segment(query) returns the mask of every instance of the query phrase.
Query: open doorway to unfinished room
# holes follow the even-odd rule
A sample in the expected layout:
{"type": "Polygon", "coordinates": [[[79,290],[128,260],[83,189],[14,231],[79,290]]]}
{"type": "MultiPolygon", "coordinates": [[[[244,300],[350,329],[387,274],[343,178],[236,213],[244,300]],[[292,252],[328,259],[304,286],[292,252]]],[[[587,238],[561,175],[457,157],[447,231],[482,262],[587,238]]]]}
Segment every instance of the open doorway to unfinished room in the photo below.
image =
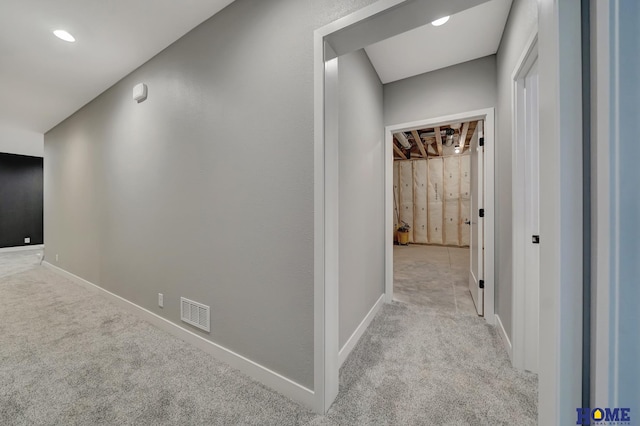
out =
{"type": "Polygon", "coordinates": [[[385,198],[386,202],[386,264],[385,291],[388,301],[394,300],[422,305],[447,314],[460,313],[483,317],[489,325],[495,322],[494,293],[494,270],[495,230],[494,218],[495,188],[494,145],[495,112],[493,108],[479,110],[394,125],[386,126],[385,198]]]}
{"type": "Polygon", "coordinates": [[[472,149],[476,163],[473,168],[477,173],[478,152],[481,152],[483,120],[460,121],[437,126],[421,127],[393,133],[393,222],[394,240],[393,261],[394,269],[393,294],[395,300],[418,305],[446,313],[468,315],[482,314],[483,298],[474,288],[479,275],[477,268],[482,262],[475,261],[476,272],[472,267],[470,248],[472,237],[476,248],[485,246],[477,238],[483,234],[478,231],[478,220],[472,221],[471,204],[483,204],[471,190],[477,186],[478,175],[472,176],[472,149]]]}

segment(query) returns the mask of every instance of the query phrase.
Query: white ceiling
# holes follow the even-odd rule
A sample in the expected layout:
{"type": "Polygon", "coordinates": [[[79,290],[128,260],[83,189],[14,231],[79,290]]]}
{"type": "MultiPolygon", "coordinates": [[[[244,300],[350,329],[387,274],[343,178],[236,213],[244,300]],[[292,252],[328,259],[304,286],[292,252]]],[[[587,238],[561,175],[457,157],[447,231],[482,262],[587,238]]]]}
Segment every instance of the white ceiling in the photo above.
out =
{"type": "Polygon", "coordinates": [[[482,57],[496,53],[499,45],[511,5],[512,0],[492,0],[453,15],[447,23],[438,27],[428,24],[372,45],[365,49],[381,80],[384,84],[482,57]]]}
{"type": "Polygon", "coordinates": [[[133,1],[99,0],[2,0],[0,16],[0,124],[40,132],[47,131],[196,26],[229,4],[234,0],[137,0],[133,1]],[[65,29],[75,36],[76,43],[62,42],[51,33],[56,29],[65,29]]]}
{"type": "MultiPolygon", "coordinates": [[[[141,0],[129,1],[99,0],[1,0],[0,29],[0,125],[43,133],[50,129],[196,26],[230,4],[234,0],[141,0]],[[51,33],[55,29],[65,29],[75,36],[76,43],[62,42],[51,33]]],[[[370,46],[366,50],[383,83],[393,81],[496,53],[512,0],[492,0],[452,16],[448,23],[438,28],[429,24],[370,46]]]]}

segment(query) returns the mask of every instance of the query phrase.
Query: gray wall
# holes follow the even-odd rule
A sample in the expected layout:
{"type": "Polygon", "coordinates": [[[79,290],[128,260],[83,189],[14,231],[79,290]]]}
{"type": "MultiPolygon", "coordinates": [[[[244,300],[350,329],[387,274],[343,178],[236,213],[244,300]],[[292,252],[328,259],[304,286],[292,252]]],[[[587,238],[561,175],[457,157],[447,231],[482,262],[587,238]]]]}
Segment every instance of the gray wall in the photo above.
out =
{"type": "Polygon", "coordinates": [[[39,157],[43,157],[44,151],[44,134],[20,128],[4,123],[0,123],[0,153],[7,153],[39,157]]]}
{"type": "Polygon", "coordinates": [[[511,114],[512,102],[512,75],[517,61],[521,55],[530,36],[537,26],[537,5],[536,0],[514,0],[507,23],[497,55],[497,73],[498,107],[496,132],[497,144],[495,164],[496,168],[496,236],[496,311],[500,318],[507,334],[511,339],[512,333],[512,198],[512,118],[511,114]]]}
{"type": "Polygon", "coordinates": [[[340,57],[338,62],[339,84],[339,240],[339,342],[341,349],[380,296],[384,293],[384,159],[383,86],[363,49],[340,57]]]}
{"type": "Polygon", "coordinates": [[[179,318],[179,296],[184,296],[211,306],[211,334],[193,331],[312,389],[313,384],[313,30],[374,1],[237,0],[91,102],[45,135],[45,230],[46,260],[189,329],[179,318]],[[149,98],[139,105],[131,99],[132,86],[142,81],[149,86],[149,98]],[[164,293],[165,309],[157,308],[158,292],[164,293]]]}
{"type": "Polygon", "coordinates": [[[494,54],[486,57],[427,73],[384,85],[384,112],[385,124],[389,125],[431,118],[440,116],[496,106],[496,58],[494,54]]]}

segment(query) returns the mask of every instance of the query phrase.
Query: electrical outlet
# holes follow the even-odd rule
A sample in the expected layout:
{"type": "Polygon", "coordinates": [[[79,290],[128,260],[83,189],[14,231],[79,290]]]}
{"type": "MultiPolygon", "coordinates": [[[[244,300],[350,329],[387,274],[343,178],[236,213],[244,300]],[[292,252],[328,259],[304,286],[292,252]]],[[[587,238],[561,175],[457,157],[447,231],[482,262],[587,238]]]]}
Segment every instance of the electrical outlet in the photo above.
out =
{"type": "Polygon", "coordinates": [[[162,293],[158,293],[158,303],[159,307],[163,308],[164,303],[163,302],[163,295],[162,293]]]}
{"type": "Polygon", "coordinates": [[[24,239],[24,243],[26,243],[26,244],[30,243],[30,237],[25,237],[24,239]]]}
{"type": "Polygon", "coordinates": [[[56,262],[60,261],[59,260],[59,255],[57,254],[56,253],[55,258],[56,262]]]}

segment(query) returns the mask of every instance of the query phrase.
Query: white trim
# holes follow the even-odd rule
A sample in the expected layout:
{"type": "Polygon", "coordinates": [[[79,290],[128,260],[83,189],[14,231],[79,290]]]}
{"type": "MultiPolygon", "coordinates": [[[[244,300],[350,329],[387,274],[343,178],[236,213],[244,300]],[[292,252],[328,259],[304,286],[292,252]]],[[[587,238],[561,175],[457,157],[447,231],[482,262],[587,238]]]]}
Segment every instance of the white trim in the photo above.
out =
{"type": "Polygon", "coordinates": [[[17,252],[21,251],[36,250],[40,250],[44,249],[44,245],[31,245],[29,246],[20,246],[12,247],[0,248],[0,253],[17,252]]]}
{"type": "Polygon", "coordinates": [[[526,336],[525,297],[525,253],[524,246],[528,238],[524,233],[524,221],[526,205],[525,198],[525,192],[521,190],[525,184],[525,156],[519,141],[525,140],[524,127],[518,124],[524,122],[524,105],[519,105],[519,100],[525,101],[518,96],[523,90],[523,80],[530,68],[538,57],[538,33],[536,28],[529,37],[511,75],[511,80],[512,150],[512,272],[512,334],[513,350],[512,363],[515,369],[525,370],[525,340],[526,336]]]}
{"type": "Polygon", "coordinates": [[[496,328],[498,329],[498,333],[501,339],[508,354],[510,360],[513,362],[513,350],[511,342],[502,323],[498,314],[495,315],[496,323],[496,328]]]}
{"type": "Polygon", "coordinates": [[[540,315],[538,395],[538,423],[542,425],[575,423],[575,412],[568,408],[581,406],[582,380],[582,269],[583,239],[582,208],[583,204],[582,153],[582,91],[581,48],[581,23],[580,2],[544,0],[538,2],[538,48],[540,116],[540,168],[545,171],[540,174],[540,187],[544,189],[544,196],[540,197],[540,315]]]}
{"type": "Polygon", "coordinates": [[[339,366],[342,366],[354,348],[381,308],[385,301],[385,295],[382,294],[364,318],[339,352],[339,366]]]}
{"type": "MultiPolygon", "coordinates": [[[[338,354],[339,350],[339,184],[339,114],[338,59],[334,58],[325,62],[325,118],[324,129],[325,133],[324,146],[324,186],[325,190],[324,205],[324,261],[324,269],[325,285],[324,292],[325,314],[325,328],[324,353],[325,371],[324,407],[326,411],[337,396],[339,387],[339,379],[338,374],[332,374],[328,377],[328,372],[338,372],[339,368],[338,354]]],[[[330,51],[330,46],[325,47],[330,51]]]]}
{"type": "Polygon", "coordinates": [[[622,52],[620,50],[620,0],[613,0],[611,14],[613,14],[609,36],[613,38],[613,52],[609,61],[613,64],[609,78],[611,83],[609,95],[609,106],[613,113],[610,117],[609,128],[611,136],[609,142],[610,168],[609,178],[610,188],[609,198],[610,208],[609,215],[610,225],[608,238],[610,254],[609,275],[610,327],[609,345],[610,349],[609,358],[609,368],[611,372],[610,383],[610,400],[617,407],[620,403],[620,372],[619,368],[620,352],[620,316],[619,312],[620,298],[620,198],[621,191],[619,167],[620,162],[620,60],[622,52]]]}
{"type": "Polygon", "coordinates": [[[221,361],[226,363],[261,383],[279,392],[285,396],[307,407],[313,407],[315,396],[313,391],[255,362],[220,345],[206,339],[168,320],[90,282],[48,262],[43,262],[43,266],[79,285],[105,296],[120,307],[178,338],[208,353],[221,361]]]}
{"type": "Polygon", "coordinates": [[[326,356],[325,339],[326,320],[327,316],[325,300],[325,276],[324,272],[325,258],[325,238],[324,215],[325,211],[324,198],[325,185],[324,180],[324,54],[323,37],[317,30],[314,34],[314,390],[315,394],[314,411],[322,414],[326,412],[324,389],[328,374],[325,363],[326,356]]]}
{"type": "Polygon", "coordinates": [[[384,233],[385,258],[384,262],[385,266],[385,299],[388,304],[393,300],[394,266],[394,210],[393,169],[394,154],[393,151],[393,132],[388,125],[385,129],[384,164],[384,174],[385,178],[384,191],[385,212],[384,221],[385,230],[384,233]]]}
{"type": "Polygon", "coordinates": [[[385,293],[387,302],[393,299],[393,209],[392,205],[393,195],[393,157],[391,153],[393,141],[393,133],[410,130],[419,127],[432,127],[458,121],[485,120],[484,136],[485,140],[484,176],[485,180],[484,194],[485,214],[484,222],[485,230],[485,254],[484,277],[485,282],[484,297],[484,319],[491,325],[495,324],[495,235],[495,196],[494,192],[495,170],[494,162],[495,148],[495,116],[494,107],[478,110],[392,125],[385,126],[385,260],[385,293]]]}
{"type": "Polygon", "coordinates": [[[610,187],[611,183],[610,172],[611,135],[610,120],[610,24],[609,3],[596,0],[591,0],[592,22],[595,27],[592,31],[592,72],[592,180],[594,215],[591,223],[594,228],[592,243],[592,345],[591,406],[596,407],[614,406],[609,390],[611,378],[610,374],[610,296],[611,292],[610,273],[610,245],[611,235],[610,222],[611,200],[610,187]]]}
{"type": "MultiPolygon", "coordinates": [[[[337,223],[333,223],[339,194],[330,186],[336,178],[331,169],[337,168],[327,156],[338,143],[325,133],[327,128],[332,128],[331,117],[325,117],[326,110],[330,110],[325,103],[325,59],[335,58],[335,53],[325,42],[327,37],[353,25],[363,22],[374,16],[410,1],[411,0],[380,0],[314,31],[314,388],[316,395],[314,410],[319,413],[326,413],[338,393],[339,381],[338,350],[339,336],[337,324],[338,318],[338,288],[336,254],[330,251],[330,247],[337,247],[337,223]]],[[[494,291],[492,283],[490,291],[490,315],[484,316],[491,325],[494,321],[494,291]]],[[[494,279],[494,264],[492,260],[485,272],[485,281],[494,279]]],[[[487,214],[485,223],[490,222],[490,230],[493,237],[493,222],[495,213],[492,208],[487,214]]],[[[461,0],[455,2],[449,1],[448,5],[463,9],[467,2],[461,0]]],[[[491,127],[485,131],[494,137],[493,108],[491,114],[491,127]]],[[[492,237],[490,250],[493,254],[494,249],[492,237]]],[[[491,174],[490,182],[492,190],[494,178],[491,174]]],[[[493,154],[490,160],[493,171],[493,154]]],[[[387,280],[390,274],[388,270],[385,273],[387,280]]],[[[495,205],[491,199],[489,205],[495,205]]]]}
{"type": "Polygon", "coordinates": [[[313,409],[318,413],[326,413],[338,394],[339,384],[339,367],[338,356],[339,350],[337,252],[331,252],[331,247],[338,247],[337,218],[338,193],[331,187],[332,179],[336,179],[337,164],[331,164],[331,158],[324,158],[333,147],[337,147],[337,140],[332,140],[329,134],[325,145],[325,126],[330,127],[337,124],[331,122],[331,117],[325,121],[325,77],[325,50],[328,58],[336,55],[324,41],[327,36],[403,3],[408,0],[381,0],[314,31],[314,387],[315,395],[313,409]]]}
{"type": "Polygon", "coordinates": [[[484,276],[485,283],[484,296],[484,317],[488,324],[495,325],[495,214],[497,207],[495,200],[495,148],[496,144],[495,133],[495,113],[493,108],[486,110],[484,132],[485,143],[484,148],[484,203],[485,207],[484,230],[484,241],[485,253],[484,276]]]}

